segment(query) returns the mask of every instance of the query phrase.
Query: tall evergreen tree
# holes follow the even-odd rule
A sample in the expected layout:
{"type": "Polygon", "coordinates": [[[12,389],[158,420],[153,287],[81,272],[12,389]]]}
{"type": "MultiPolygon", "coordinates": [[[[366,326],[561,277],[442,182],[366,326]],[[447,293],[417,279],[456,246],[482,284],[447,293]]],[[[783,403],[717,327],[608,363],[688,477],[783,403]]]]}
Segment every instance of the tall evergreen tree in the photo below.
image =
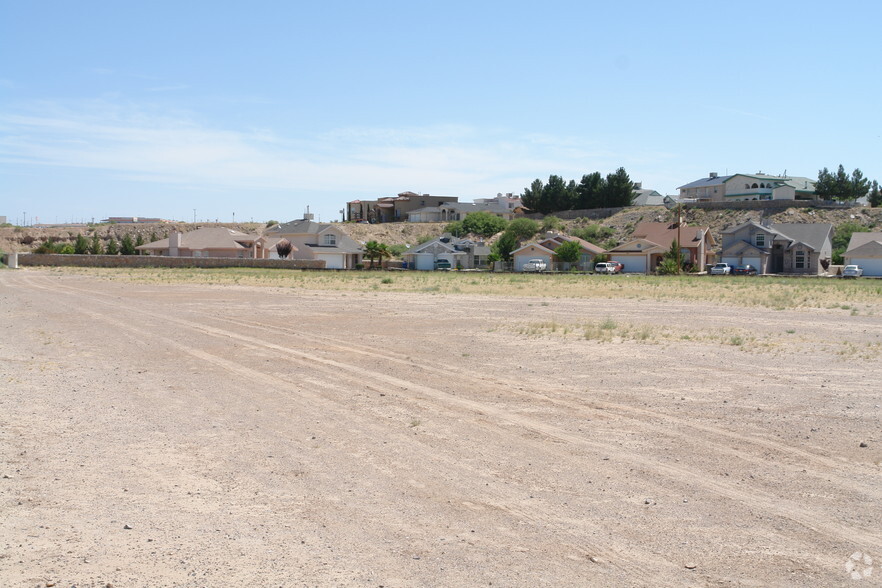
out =
{"type": "Polygon", "coordinates": [[[89,249],[89,253],[93,255],[99,255],[103,253],[103,247],[99,237],[97,231],[92,235],[91,243],[89,249]]]}
{"type": "Polygon", "coordinates": [[[604,180],[599,171],[583,175],[579,184],[576,188],[576,209],[590,209],[600,207],[600,193],[604,184],[604,180]]]}
{"type": "Polygon", "coordinates": [[[882,191],[877,181],[873,180],[871,189],[868,197],[869,203],[871,207],[878,207],[882,206],[882,191]]]}
{"type": "Polygon", "coordinates": [[[130,234],[127,234],[123,237],[120,248],[120,253],[123,255],[134,255],[136,252],[134,244],[130,234]]]}
{"type": "Polygon", "coordinates": [[[106,255],[119,255],[119,245],[114,237],[111,237],[107,244],[106,251],[106,255]]]}
{"type": "Polygon", "coordinates": [[[523,206],[530,210],[532,212],[538,212],[542,202],[544,187],[543,181],[537,178],[531,184],[529,188],[525,188],[521,198],[523,206]]]}
{"type": "Polygon", "coordinates": [[[89,242],[84,235],[78,233],[74,246],[74,253],[82,255],[89,253],[89,242]]]}

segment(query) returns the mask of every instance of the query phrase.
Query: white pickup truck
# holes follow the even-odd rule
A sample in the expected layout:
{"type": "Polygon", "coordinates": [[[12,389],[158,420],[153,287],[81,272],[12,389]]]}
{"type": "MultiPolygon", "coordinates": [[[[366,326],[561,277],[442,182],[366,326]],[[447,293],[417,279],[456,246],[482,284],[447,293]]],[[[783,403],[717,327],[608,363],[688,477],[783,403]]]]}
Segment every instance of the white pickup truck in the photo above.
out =
{"type": "Polygon", "coordinates": [[[522,267],[522,271],[527,272],[541,272],[547,270],[547,264],[544,259],[539,258],[535,258],[527,261],[522,267]]]}

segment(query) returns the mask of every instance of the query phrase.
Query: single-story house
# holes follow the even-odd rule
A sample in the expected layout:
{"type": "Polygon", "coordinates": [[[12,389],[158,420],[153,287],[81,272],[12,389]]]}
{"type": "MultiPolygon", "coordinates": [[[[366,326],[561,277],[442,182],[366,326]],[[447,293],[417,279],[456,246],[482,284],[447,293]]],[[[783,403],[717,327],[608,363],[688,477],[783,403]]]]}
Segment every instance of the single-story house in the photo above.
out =
{"type": "Polygon", "coordinates": [[[721,261],[734,265],[749,264],[755,266],[760,274],[796,274],[817,275],[825,273],[832,257],[832,245],[833,225],[829,223],[777,223],[761,224],[754,221],[749,221],[722,231],[722,242],[721,261]]]}
{"type": "Polygon", "coordinates": [[[325,261],[325,269],[355,269],[358,264],[362,263],[363,253],[363,247],[347,235],[338,227],[332,224],[318,223],[308,219],[301,219],[275,225],[265,232],[265,238],[285,238],[294,246],[289,259],[320,260],[325,261]]]}
{"type": "Polygon", "coordinates": [[[545,237],[537,241],[527,243],[512,252],[513,267],[514,271],[523,271],[523,265],[532,259],[542,259],[549,270],[568,270],[574,266],[583,271],[590,271],[593,267],[593,261],[596,256],[604,253],[603,248],[582,239],[572,236],[565,236],[552,233],[547,233],[545,237]],[[579,261],[574,264],[566,264],[560,261],[554,252],[564,242],[576,242],[581,248],[579,261]]]}
{"type": "Polygon", "coordinates": [[[403,257],[409,268],[419,270],[434,270],[437,262],[443,260],[449,262],[451,268],[472,269],[486,267],[490,248],[483,243],[454,237],[448,232],[436,238],[421,244],[404,253],[403,257]]]}
{"type": "Polygon", "coordinates": [[[661,263],[665,255],[670,249],[675,240],[679,243],[682,261],[702,270],[707,263],[710,250],[716,243],[708,227],[690,227],[685,224],[675,221],[670,223],[651,222],[639,223],[632,234],[630,240],[607,251],[611,261],[618,261],[623,264],[623,272],[649,274],[661,263]]]}
{"type": "Polygon", "coordinates": [[[271,254],[265,244],[265,239],[258,235],[248,234],[224,227],[207,227],[184,233],[173,230],[167,238],[136,247],[144,254],[177,257],[202,257],[264,259],[269,258],[271,254]]]}
{"type": "Polygon", "coordinates": [[[863,270],[863,275],[867,276],[882,277],[882,232],[855,232],[852,235],[848,246],[843,256],[846,265],[854,264],[860,266],[863,270]]]}

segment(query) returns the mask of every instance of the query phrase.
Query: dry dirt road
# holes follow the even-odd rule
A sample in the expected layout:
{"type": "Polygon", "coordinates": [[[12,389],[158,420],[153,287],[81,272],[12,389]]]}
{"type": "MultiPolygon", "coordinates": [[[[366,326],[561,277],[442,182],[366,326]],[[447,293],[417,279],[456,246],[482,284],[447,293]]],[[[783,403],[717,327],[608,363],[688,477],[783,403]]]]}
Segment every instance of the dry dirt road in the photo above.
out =
{"type": "Polygon", "coordinates": [[[326,292],[231,286],[130,284],[42,270],[0,271],[0,586],[478,586],[879,586],[882,575],[882,411],[881,312],[851,316],[846,310],[780,311],[670,302],[326,292]],[[646,335],[586,340],[575,325],[609,317],[646,335]],[[749,330],[740,346],[712,336],[735,328],[749,330]]]}

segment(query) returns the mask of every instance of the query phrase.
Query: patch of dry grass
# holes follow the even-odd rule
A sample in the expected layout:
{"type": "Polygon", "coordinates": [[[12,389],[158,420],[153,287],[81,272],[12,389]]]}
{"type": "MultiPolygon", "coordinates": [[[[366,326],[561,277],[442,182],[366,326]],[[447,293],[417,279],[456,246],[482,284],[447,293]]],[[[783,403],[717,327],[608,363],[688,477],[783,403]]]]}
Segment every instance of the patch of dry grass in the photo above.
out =
{"type": "Polygon", "coordinates": [[[756,278],[689,276],[681,277],[624,275],[626,276],[505,274],[478,272],[355,271],[316,271],[244,268],[205,269],[187,268],[144,268],[122,269],[53,267],[52,272],[85,274],[103,279],[147,283],[181,283],[278,287],[322,291],[376,291],[528,297],[610,299],[618,300],[693,301],[743,307],[762,307],[782,310],[800,308],[836,308],[850,310],[852,314],[874,314],[882,305],[882,280],[845,280],[822,278],[756,278]]]}

